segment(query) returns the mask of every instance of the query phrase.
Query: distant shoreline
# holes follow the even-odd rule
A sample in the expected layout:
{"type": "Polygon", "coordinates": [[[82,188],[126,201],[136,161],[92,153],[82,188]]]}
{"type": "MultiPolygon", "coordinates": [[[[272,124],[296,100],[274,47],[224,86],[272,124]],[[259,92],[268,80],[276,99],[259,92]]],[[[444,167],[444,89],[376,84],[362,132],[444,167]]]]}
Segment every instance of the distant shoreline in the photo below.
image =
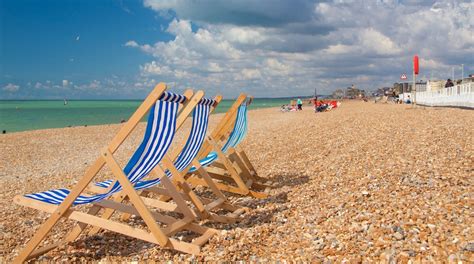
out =
{"type": "MultiPolygon", "coordinates": [[[[68,102],[71,101],[124,101],[143,101],[144,99],[145,98],[139,99],[73,99],[65,98],[68,102]]],[[[307,95],[305,96],[296,96],[274,97],[254,97],[254,99],[270,99],[268,100],[275,99],[293,99],[300,98],[305,99],[315,97],[312,95],[307,95]]],[[[0,99],[0,102],[21,101],[21,102],[28,101],[64,101],[64,97],[63,99],[0,99]]],[[[326,98],[330,96],[331,95],[318,95],[318,97],[326,98]]],[[[224,99],[227,100],[235,100],[235,98],[230,98],[232,99],[224,99]]]]}

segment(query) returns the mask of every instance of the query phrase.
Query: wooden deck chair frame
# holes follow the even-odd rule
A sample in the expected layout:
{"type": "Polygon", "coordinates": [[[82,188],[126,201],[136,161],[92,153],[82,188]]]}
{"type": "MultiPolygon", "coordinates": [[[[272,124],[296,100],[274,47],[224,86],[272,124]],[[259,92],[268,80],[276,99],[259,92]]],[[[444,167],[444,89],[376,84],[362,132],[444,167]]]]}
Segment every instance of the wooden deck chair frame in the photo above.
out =
{"type": "MultiPolygon", "coordinates": [[[[184,197],[193,203],[201,220],[208,220],[225,223],[234,223],[242,213],[246,212],[245,208],[230,203],[228,199],[218,187],[211,177],[201,166],[198,159],[199,155],[194,158],[189,166],[184,170],[180,172],[176,170],[171,173],[179,176],[174,179],[174,181],[179,189],[184,191],[185,193],[184,197]],[[206,182],[206,186],[210,188],[212,193],[218,198],[214,199],[199,197],[193,192],[190,191],[193,190],[192,186],[188,184],[186,177],[191,166],[195,166],[200,172],[202,179],[206,182]],[[220,209],[230,212],[225,215],[219,215],[212,212],[220,209]]],[[[153,187],[146,190],[162,196],[159,201],[166,201],[170,199],[163,191],[163,189],[159,187],[153,187]]],[[[172,159],[178,157],[179,153],[179,149],[176,149],[171,155],[172,159]]],[[[219,95],[216,99],[217,104],[211,109],[211,113],[222,99],[219,95]]],[[[159,203],[155,199],[153,203],[159,203]]],[[[204,146],[206,140],[203,143],[204,146]]]]}
{"type": "MultiPolygon", "coordinates": [[[[226,154],[229,159],[236,167],[248,187],[253,190],[268,192],[269,189],[275,187],[275,183],[265,178],[259,176],[256,170],[243,149],[240,144],[234,147],[229,148],[226,154]]],[[[232,182],[232,178],[226,170],[225,164],[224,164],[218,160],[206,167],[206,170],[214,176],[212,177],[229,182],[232,182]]],[[[221,132],[215,139],[223,140],[227,139],[234,125],[236,113],[234,115],[221,132]]],[[[248,97],[246,104],[249,105],[253,102],[253,97],[248,97]]]]}
{"type": "MultiPolygon", "coordinates": [[[[199,164],[198,158],[194,158],[190,165],[182,171],[178,171],[170,161],[175,160],[180,154],[180,148],[175,148],[175,151],[170,154],[167,158],[163,160],[166,167],[170,169],[173,176],[172,181],[176,186],[183,198],[193,203],[195,209],[195,213],[199,216],[200,220],[208,220],[225,223],[233,223],[237,221],[239,216],[246,211],[245,208],[231,204],[226,197],[218,188],[210,176],[204,171],[202,172],[203,178],[211,189],[212,193],[218,198],[214,199],[200,197],[194,192],[192,187],[186,181],[185,176],[189,170],[193,165],[199,164]],[[219,215],[213,212],[221,209],[229,212],[225,215],[219,215]]],[[[140,194],[146,205],[162,210],[178,212],[177,206],[167,203],[171,198],[165,188],[161,186],[154,186],[146,189],[142,190],[140,194]],[[160,199],[154,199],[146,196],[152,193],[160,195],[160,199]]],[[[215,109],[222,99],[222,96],[218,95],[214,99],[216,103],[211,108],[211,113],[215,109]]],[[[102,215],[103,218],[109,219],[115,211],[111,209],[102,215]]],[[[93,185],[89,190],[93,192],[102,192],[104,189],[93,185]]],[[[90,231],[90,235],[97,233],[100,228],[95,228],[90,231]]],[[[122,220],[127,220],[130,215],[126,213],[122,215],[122,220]]],[[[125,197],[119,196],[116,201],[121,203],[125,197]]],[[[176,127],[180,127],[184,122],[184,120],[180,120],[176,127]]],[[[164,175],[153,175],[156,177],[162,178],[164,175]]]]}
{"type": "Polygon", "coordinates": [[[188,182],[195,186],[200,185],[210,187],[203,175],[208,175],[220,181],[214,183],[218,188],[223,191],[259,198],[264,198],[268,197],[268,193],[258,191],[251,188],[259,179],[255,169],[242,149],[237,150],[233,148],[229,148],[227,153],[223,153],[219,142],[226,140],[232,130],[239,106],[246,102],[247,96],[242,92],[226,113],[217,126],[206,140],[198,157],[203,158],[207,156],[212,151],[216,151],[218,158],[211,164],[216,167],[203,167],[199,164],[194,164],[198,170],[192,176],[188,177],[188,182]]]}
{"type": "MultiPolygon", "coordinates": [[[[140,196],[135,190],[120,166],[112,155],[126,139],[149,110],[165,91],[167,87],[163,82],[156,86],[112,140],[108,146],[102,150],[101,154],[95,162],[87,170],[84,175],[71,190],[69,194],[60,205],[49,204],[19,195],[14,198],[15,203],[52,214],[40,227],[24,248],[14,260],[14,263],[21,263],[31,258],[41,255],[63,243],[71,242],[77,238],[88,225],[93,226],[160,245],[164,248],[169,248],[192,254],[199,254],[201,246],[207,242],[216,232],[216,230],[202,226],[196,223],[196,216],[176,190],[175,186],[165,176],[162,181],[170,197],[172,197],[185,217],[180,219],[150,211],[140,196]],[[116,180],[120,182],[123,189],[120,193],[127,196],[131,205],[122,204],[108,199],[94,203],[87,213],[77,211],[71,208],[77,197],[84,191],[105,164],[110,168],[116,180]],[[139,215],[144,221],[150,232],[96,216],[102,208],[118,210],[122,212],[139,215]],[[64,239],[56,243],[35,250],[62,217],[80,222],[64,239]],[[189,243],[169,237],[183,230],[189,230],[202,235],[189,243]],[[159,226],[157,221],[167,225],[163,228],[159,226]]],[[[185,119],[200,99],[194,97],[190,100],[186,100],[177,118],[185,119]]],[[[164,171],[158,164],[155,170],[164,171]]],[[[187,99],[192,92],[187,91],[187,99]]],[[[201,99],[204,93],[200,92],[201,99]]]]}

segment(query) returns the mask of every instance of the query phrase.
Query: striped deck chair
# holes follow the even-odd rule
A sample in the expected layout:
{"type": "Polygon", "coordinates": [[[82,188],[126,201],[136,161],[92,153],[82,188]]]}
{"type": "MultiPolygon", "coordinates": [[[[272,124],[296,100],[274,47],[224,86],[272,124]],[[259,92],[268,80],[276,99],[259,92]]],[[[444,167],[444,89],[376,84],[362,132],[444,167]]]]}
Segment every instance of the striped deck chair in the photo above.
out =
{"type": "Polygon", "coordinates": [[[227,112],[213,132],[207,139],[207,141],[200,154],[201,160],[190,169],[190,173],[195,173],[187,180],[193,185],[209,186],[203,177],[204,171],[213,178],[220,181],[215,183],[220,190],[226,191],[243,195],[248,195],[258,198],[264,198],[268,196],[267,192],[261,192],[261,190],[267,191],[271,184],[263,183],[264,179],[258,176],[254,167],[249,160],[245,153],[238,145],[245,137],[247,133],[247,107],[251,102],[252,98],[247,99],[245,94],[241,94],[227,112]],[[227,139],[221,148],[218,143],[223,141],[227,139]]]}
{"type": "Polygon", "coordinates": [[[162,174],[167,168],[159,164],[163,161],[175,134],[176,122],[187,117],[199,100],[194,98],[190,99],[192,92],[187,90],[185,96],[166,92],[166,84],[160,83],[153,90],[125,124],[107,147],[103,149],[100,156],[71,190],[65,189],[59,189],[24,195],[16,195],[13,202],[51,214],[16,258],[14,263],[20,263],[49,251],[61,244],[75,240],[87,226],[97,227],[160,245],[161,247],[174,249],[185,253],[198,254],[201,246],[205,243],[215,234],[216,230],[199,225],[196,221],[197,217],[169,179],[165,176],[161,180],[168,194],[174,201],[184,217],[179,219],[166,215],[150,211],[140,196],[134,188],[134,184],[145,178],[150,172],[157,171],[162,174]],[[148,121],[143,140],[123,170],[112,155],[133,130],[147,112],[149,112],[148,121]],[[35,250],[61,218],[71,219],[80,223],[61,241],[35,250]],[[115,210],[140,216],[144,221],[149,231],[130,226],[126,224],[102,218],[98,215],[102,209],[115,210]],[[86,195],[84,191],[104,165],[112,171],[115,180],[105,192],[97,194],[86,195]],[[170,237],[181,231],[190,231],[198,234],[197,238],[189,242],[183,241],[170,237]],[[128,197],[129,204],[119,203],[110,198],[119,194],[128,197]],[[91,205],[87,212],[76,210],[75,206],[86,206],[91,205]],[[181,110],[177,111],[181,104],[181,110]]]}
{"type": "MultiPolygon", "coordinates": [[[[184,177],[190,168],[193,161],[197,163],[196,157],[204,141],[209,121],[209,117],[211,113],[220,102],[222,98],[220,95],[213,99],[202,98],[194,109],[192,121],[192,126],[187,140],[181,151],[169,155],[169,159],[163,161],[168,168],[165,172],[166,176],[173,181],[182,192],[183,197],[193,203],[196,213],[202,220],[206,219],[226,223],[232,223],[236,221],[239,215],[245,211],[243,208],[230,204],[224,194],[217,188],[209,175],[204,175],[217,199],[210,199],[197,196],[191,187],[186,182],[184,177]],[[218,215],[212,212],[222,209],[230,212],[226,215],[218,215]],[[166,164],[169,160],[175,160],[173,164],[166,164]]],[[[155,179],[139,181],[133,186],[137,190],[142,190],[142,196],[148,196],[151,192],[166,197],[166,189],[159,187],[161,181],[161,177],[156,177],[155,179]]],[[[145,197],[144,200],[145,204],[158,209],[169,211],[177,211],[177,207],[164,202],[172,198],[158,200],[145,197]]],[[[99,192],[103,192],[103,188],[109,188],[113,181],[112,180],[95,183],[98,188],[90,189],[92,191],[99,192]]],[[[129,215],[126,215],[121,219],[126,220],[129,215]]],[[[112,211],[106,216],[111,217],[112,211]]],[[[93,230],[93,234],[99,230],[93,230]]]]}

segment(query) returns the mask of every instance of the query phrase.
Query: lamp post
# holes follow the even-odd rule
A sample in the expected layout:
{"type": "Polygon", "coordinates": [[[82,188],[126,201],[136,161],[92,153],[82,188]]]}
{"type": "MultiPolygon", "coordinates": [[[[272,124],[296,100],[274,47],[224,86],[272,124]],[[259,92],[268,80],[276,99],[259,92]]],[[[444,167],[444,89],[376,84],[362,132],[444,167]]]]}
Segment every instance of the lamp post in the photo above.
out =
{"type": "Polygon", "coordinates": [[[416,74],[414,70],[413,73],[413,88],[412,86],[413,96],[412,101],[413,101],[412,103],[415,107],[416,103],[416,74]]]}

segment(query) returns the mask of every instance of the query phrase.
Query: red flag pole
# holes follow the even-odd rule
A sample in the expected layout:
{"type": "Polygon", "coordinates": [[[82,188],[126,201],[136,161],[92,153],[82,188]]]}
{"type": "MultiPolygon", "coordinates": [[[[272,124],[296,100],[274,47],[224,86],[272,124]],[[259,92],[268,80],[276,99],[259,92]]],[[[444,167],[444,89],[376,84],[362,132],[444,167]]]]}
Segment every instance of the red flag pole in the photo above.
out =
{"type": "Polygon", "coordinates": [[[417,55],[416,54],[413,58],[413,93],[413,101],[412,103],[415,107],[416,103],[416,76],[419,72],[419,59],[417,55]]]}

